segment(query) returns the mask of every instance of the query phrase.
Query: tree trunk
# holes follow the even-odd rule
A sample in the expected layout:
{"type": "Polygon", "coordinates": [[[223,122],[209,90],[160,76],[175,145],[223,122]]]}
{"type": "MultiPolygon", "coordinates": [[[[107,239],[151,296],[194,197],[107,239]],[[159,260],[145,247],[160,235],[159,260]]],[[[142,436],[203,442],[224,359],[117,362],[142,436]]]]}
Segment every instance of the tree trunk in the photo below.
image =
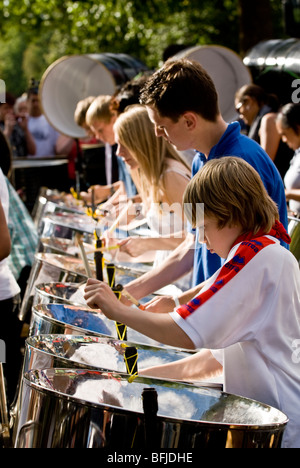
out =
{"type": "Polygon", "coordinates": [[[273,33],[272,10],[270,0],[238,0],[239,4],[240,30],[240,50],[241,54],[245,54],[248,50],[254,46],[259,42],[263,40],[268,40],[274,38],[273,33]]]}

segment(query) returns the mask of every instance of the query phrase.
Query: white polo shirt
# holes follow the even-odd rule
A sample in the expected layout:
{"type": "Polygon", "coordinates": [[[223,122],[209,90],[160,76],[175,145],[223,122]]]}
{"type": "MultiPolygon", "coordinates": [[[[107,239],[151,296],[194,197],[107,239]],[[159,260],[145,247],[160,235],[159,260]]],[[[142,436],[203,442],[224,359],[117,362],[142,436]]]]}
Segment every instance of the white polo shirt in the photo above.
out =
{"type": "MultiPolygon", "coordinates": [[[[256,246],[255,242],[243,242],[233,247],[223,267],[215,273],[196,300],[191,301],[192,308],[184,306],[177,308],[171,315],[175,322],[181,327],[194,343],[197,348],[207,348],[212,350],[223,350],[222,363],[224,367],[224,388],[225,392],[247,397],[277,408],[287,415],[290,420],[286,429],[282,447],[300,447],[300,354],[297,350],[300,346],[300,275],[298,263],[294,257],[287,249],[283,248],[274,237],[264,236],[255,241],[271,242],[247,261],[247,256],[256,246]]],[[[219,360],[220,351],[214,356],[219,360]]]]}

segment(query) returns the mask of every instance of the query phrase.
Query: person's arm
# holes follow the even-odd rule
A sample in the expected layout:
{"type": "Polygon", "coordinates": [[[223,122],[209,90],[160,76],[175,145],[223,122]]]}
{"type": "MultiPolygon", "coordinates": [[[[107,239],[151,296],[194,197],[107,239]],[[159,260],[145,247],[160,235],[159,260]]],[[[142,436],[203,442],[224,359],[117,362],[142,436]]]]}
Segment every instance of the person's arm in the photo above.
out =
{"type": "Polygon", "coordinates": [[[182,305],[187,303],[200,293],[201,289],[203,288],[206,283],[206,280],[199,285],[186,291],[180,295],[176,298],[171,296],[157,296],[147,303],[143,304],[146,310],[150,312],[157,313],[168,313],[175,309],[178,305],[182,305]]]}
{"type": "Polygon", "coordinates": [[[93,279],[89,279],[86,286],[84,297],[89,307],[94,308],[100,308],[102,313],[112,320],[122,323],[151,338],[159,342],[172,346],[188,349],[194,349],[194,344],[186,334],[175,322],[170,315],[164,314],[154,314],[121,304],[116,297],[109,286],[105,283],[93,279]]]}
{"type": "Polygon", "coordinates": [[[217,361],[209,350],[203,349],[201,351],[181,360],[159,366],[155,366],[145,369],[139,369],[139,375],[151,376],[152,377],[164,379],[165,378],[180,381],[193,382],[211,379],[221,374],[223,370],[222,365],[217,361]]]}
{"type": "Polygon", "coordinates": [[[193,234],[189,233],[186,238],[166,259],[162,264],[136,279],[126,285],[126,288],[130,294],[138,299],[140,299],[162,288],[163,287],[173,283],[191,270],[193,266],[195,237],[193,234]]]}
{"type": "Polygon", "coordinates": [[[276,114],[272,113],[267,114],[262,118],[260,130],[259,135],[260,133],[260,144],[272,160],[274,161],[277,153],[281,138],[277,130],[276,125],[276,114]]]}
{"type": "Polygon", "coordinates": [[[300,203],[300,189],[293,189],[287,190],[286,188],[285,192],[286,198],[288,201],[291,200],[299,201],[300,203]]]}
{"type": "Polygon", "coordinates": [[[185,238],[185,234],[183,232],[181,237],[168,236],[154,237],[131,236],[118,242],[118,244],[120,247],[120,251],[128,254],[133,257],[137,257],[148,251],[165,250],[173,250],[181,244],[185,238]]]}
{"type": "MultiPolygon", "coordinates": [[[[81,192],[80,195],[83,200],[87,203],[92,203],[92,192],[94,189],[94,194],[95,204],[99,204],[109,199],[109,203],[113,206],[113,203],[118,201],[119,197],[124,196],[125,198],[126,194],[124,183],[122,181],[118,181],[113,184],[109,185],[95,185],[89,188],[88,192],[81,192]]],[[[105,207],[103,204],[103,210],[105,207]]]]}
{"type": "Polygon", "coordinates": [[[0,261],[4,259],[9,256],[11,248],[11,241],[9,231],[6,220],[2,205],[0,200],[0,261]]]}

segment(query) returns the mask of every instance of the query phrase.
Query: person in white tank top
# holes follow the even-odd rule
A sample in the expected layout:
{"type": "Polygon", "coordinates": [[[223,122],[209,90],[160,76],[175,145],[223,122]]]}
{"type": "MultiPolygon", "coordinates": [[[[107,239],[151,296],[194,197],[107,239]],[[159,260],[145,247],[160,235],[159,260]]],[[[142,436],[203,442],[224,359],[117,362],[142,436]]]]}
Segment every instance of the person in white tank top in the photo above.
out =
{"type": "MultiPolygon", "coordinates": [[[[170,254],[186,237],[186,225],[183,212],[182,199],[185,189],[191,178],[191,171],[187,163],[171,145],[163,139],[156,137],[154,127],[145,108],[139,105],[135,105],[130,108],[119,117],[114,125],[115,137],[118,145],[117,154],[124,159],[131,169],[131,174],[143,203],[143,212],[154,237],[129,237],[119,242],[120,250],[134,257],[137,257],[150,250],[155,252],[154,265],[158,264],[170,254]]],[[[191,284],[191,275],[190,273],[175,283],[181,290],[189,288],[191,284]]]]}

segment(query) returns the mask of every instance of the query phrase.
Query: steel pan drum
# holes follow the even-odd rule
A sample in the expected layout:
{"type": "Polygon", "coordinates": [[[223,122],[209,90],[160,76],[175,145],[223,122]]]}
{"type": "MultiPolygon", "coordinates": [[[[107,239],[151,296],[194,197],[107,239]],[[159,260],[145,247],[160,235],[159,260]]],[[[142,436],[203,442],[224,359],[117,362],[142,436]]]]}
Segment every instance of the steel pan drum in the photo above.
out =
{"type": "Polygon", "coordinates": [[[257,402],[211,389],[200,388],[185,384],[138,377],[131,384],[128,376],[98,371],[69,369],[31,370],[24,376],[21,411],[15,448],[106,448],[112,450],[175,448],[185,450],[192,448],[274,448],[280,446],[284,430],[288,420],[284,414],[273,408],[257,402]]]}
{"type": "MultiPolygon", "coordinates": [[[[114,338],[119,339],[115,322],[107,318],[99,310],[97,311],[88,308],[62,304],[56,304],[52,303],[47,305],[38,305],[32,308],[32,314],[29,333],[29,336],[48,334],[77,335],[88,335],[114,338]]],[[[127,337],[128,341],[140,344],[155,346],[162,346],[161,344],[127,327],[127,337]]]]}
{"type": "Polygon", "coordinates": [[[97,226],[97,222],[85,214],[63,213],[59,213],[46,215],[41,222],[39,233],[41,238],[48,237],[56,237],[68,239],[75,241],[75,237],[77,233],[81,234],[83,237],[83,241],[92,244],[94,240],[94,233],[97,226]]]}
{"type": "MultiPolygon", "coordinates": [[[[53,253],[61,255],[73,256],[80,259],[80,253],[79,249],[72,240],[63,238],[53,237],[47,238],[40,238],[39,252],[44,253],[53,253]]],[[[94,247],[90,244],[84,244],[85,249],[91,249],[94,247]]]]}
{"type": "Polygon", "coordinates": [[[77,215],[86,215],[83,207],[78,204],[81,203],[74,199],[74,205],[68,205],[56,196],[57,200],[50,200],[45,196],[40,195],[36,203],[36,211],[34,215],[34,222],[38,230],[40,230],[40,226],[43,219],[46,215],[53,214],[57,214],[62,212],[69,213],[73,213],[77,215]]]}
{"type": "Polygon", "coordinates": [[[43,283],[35,286],[35,293],[33,301],[33,306],[44,304],[57,303],[74,305],[86,307],[86,302],[84,298],[84,290],[85,285],[82,285],[74,283],[43,283]]]}
{"type": "Polygon", "coordinates": [[[179,360],[189,356],[194,352],[172,348],[164,348],[154,347],[107,338],[91,336],[45,335],[27,337],[23,370],[23,374],[33,369],[38,370],[49,368],[66,368],[99,369],[112,371],[125,374],[130,373],[134,366],[129,365],[134,363],[135,359],[126,366],[125,351],[131,348],[135,348],[137,353],[136,360],[137,367],[136,371],[157,365],[161,365],[179,360]]]}
{"type": "MultiPolygon", "coordinates": [[[[189,356],[192,352],[183,351],[179,349],[154,347],[116,340],[109,338],[103,338],[92,336],[43,335],[28,337],[25,344],[25,353],[21,379],[20,380],[21,386],[23,375],[31,369],[39,370],[47,368],[77,368],[95,370],[95,369],[108,370],[120,373],[128,374],[134,374],[142,369],[154,366],[173,362],[189,356]]],[[[21,390],[18,391],[17,403],[13,411],[11,411],[11,416],[14,420],[14,440],[20,409],[20,396],[21,390]]],[[[206,381],[201,384],[222,389],[222,385],[206,381]]]]}
{"type": "MultiPolygon", "coordinates": [[[[35,286],[44,282],[51,282],[82,283],[86,283],[87,279],[87,275],[82,260],[77,258],[62,255],[39,253],[35,255],[35,260],[30,275],[21,308],[20,315],[20,319],[23,321],[31,307],[35,290],[35,286]]],[[[91,268],[92,272],[95,272],[95,268],[91,263],[91,268]]]]}
{"type": "MultiPolygon", "coordinates": [[[[57,303],[62,304],[67,304],[86,307],[86,302],[84,298],[84,292],[85,284],[83,285],[78,284],[74,283],[43,283],[35,287],[35,294],[33,300],[33,306],[43,304],[57,303]]],[[[155,295],[151,295],[144,298],[139,302],[145,303],[153,299],[155,295]]]]}

